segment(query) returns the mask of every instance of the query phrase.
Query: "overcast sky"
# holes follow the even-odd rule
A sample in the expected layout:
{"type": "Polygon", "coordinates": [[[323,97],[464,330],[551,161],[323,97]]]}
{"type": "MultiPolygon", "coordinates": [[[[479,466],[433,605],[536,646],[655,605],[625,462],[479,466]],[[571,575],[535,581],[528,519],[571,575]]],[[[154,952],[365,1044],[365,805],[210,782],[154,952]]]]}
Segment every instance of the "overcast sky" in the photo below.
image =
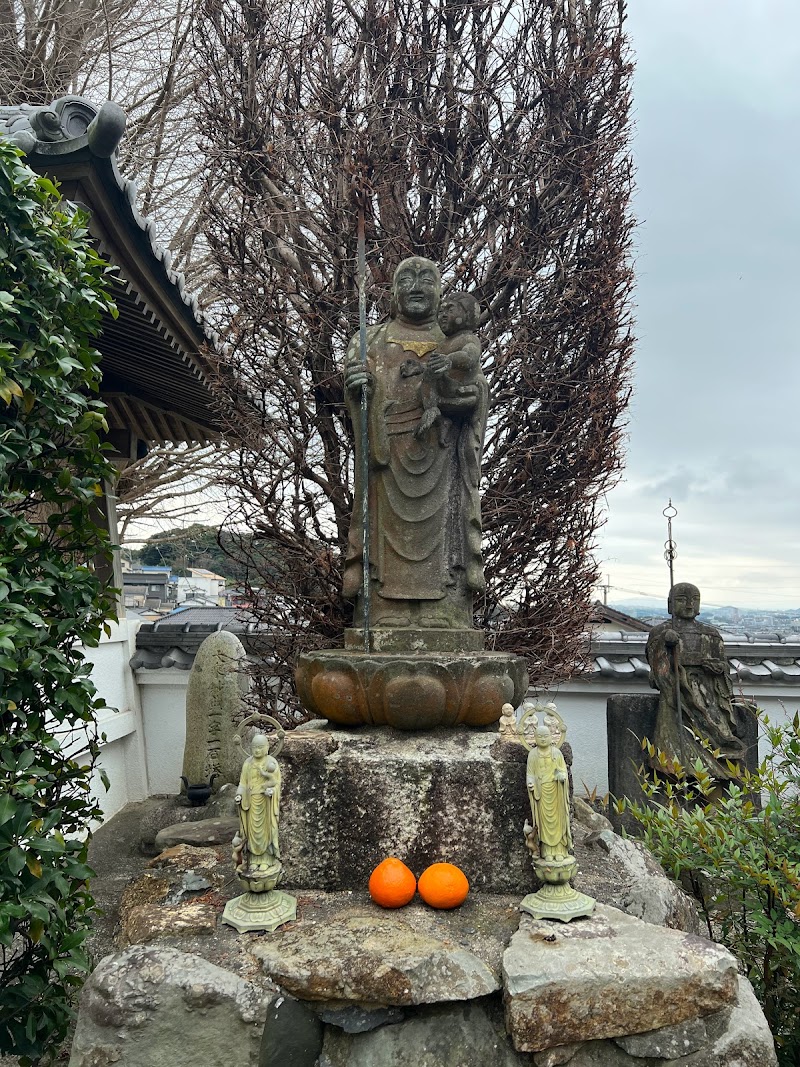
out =
{"type": "Polygon", "coordinates": [[[669,583],[662,550],[666,534],[662,512],[670,495],[679,512],[673,533],[679,545],[675,579],[699,584],[706,605],[800,607],[800,330],[800,8],[800,0],[629,0],[629,31],[637,61],[634,92],[637,240],[637,354],[625,479],[608,497],[609,522],[599,536],[602,570],[611,582],[610,602],[632,599],[630,592],[665,594],[669,583]]]}

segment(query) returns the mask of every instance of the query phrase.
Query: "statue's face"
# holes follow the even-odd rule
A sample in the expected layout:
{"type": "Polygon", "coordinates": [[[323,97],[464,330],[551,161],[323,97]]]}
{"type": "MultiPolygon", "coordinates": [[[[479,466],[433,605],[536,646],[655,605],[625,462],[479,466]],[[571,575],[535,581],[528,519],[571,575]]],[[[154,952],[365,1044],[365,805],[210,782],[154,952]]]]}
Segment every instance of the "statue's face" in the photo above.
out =
{"type": "Polygon", "coordinates": [[[669,609],[678,619],[693,620],[700,612],[700,593],[696,587],[687,583],[682,583],[674,587],[670,596],[669,609]]]}
{"type": "Polygon", "coordinates": [[[550,748],[553,742],[551,731],[546,725],[539,725],[536,730],[535,735],[535,741],[538,748],[550,748]]]}
{"type": "Polygon", "coordinates": [[[412,258],[401,264],[395,275],[393,288],[396,305],[400,316],[412,322],[427,322],[433,319],[437,311],[441,288],[439,274],[435,264],[427,260],[419,258],[412,258]]]}
{"type": "Polygon", "coordinates": [[[251,749],[252,754],[255,759],[261,759],[269,752],[269,743],[265,740],[259,739],[252,742],[251,749]]]}
{"type": "Polygon", "coordinates": [[[444,333],[449,336],[464,328],[464,315],[462,310],[456,301],[444,300],[439,308],[438,319],[439,325],[444,333]]]}

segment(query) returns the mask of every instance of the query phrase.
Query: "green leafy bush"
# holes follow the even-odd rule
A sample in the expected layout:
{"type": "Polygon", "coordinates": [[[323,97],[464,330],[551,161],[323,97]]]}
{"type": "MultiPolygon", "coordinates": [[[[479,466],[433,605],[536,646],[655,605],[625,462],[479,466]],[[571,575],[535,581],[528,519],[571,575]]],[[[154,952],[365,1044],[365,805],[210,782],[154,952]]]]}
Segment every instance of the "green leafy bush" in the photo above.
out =
{"type": "Polygon", "coordinates": [[[743,772],[740,783],[722,789],[699,762],[689,772],[644,741],[643,746],[661,767],[669,766],[670,777],[640,769],[641,786],[653,805],[618,800],[617,811],[629,811],[642,826],[645,843],[670,873],[692,891],[700,906],[710,936],[727,946],[737,956],[761,1003],[778,1047],[779,1062],[787,1067],[800,1063],[800,852],[800,714],[781,724],[772,724],[763,712],[758,713],[770,751],[754,773],[743,772]],[[763,799],[760,806],[753,802],[754,796],[763,799]]]}
{"type": "Polygon", "coordinates": [[[88,964],[81,947],[92,922],[93,902],[87,886],[86,843],[89,824],[101,814],[89,788],[99,748],[94,717],[99,706],[79,644],[95,645],[114,609],[113,591],[103,589],[90,561],[109,556],[107,537],[94,521],[103,481],[113,473],[99,441],[105,423],[102,404],[96,397],[99,382],[98,355],[88,341],[99,330],[102,311],[113,309],[104,287],[105,267],[88,242],[85,216],[60,200],[55,187],[25,166],[16,150],[0,138],[0,578],[0,1052],[13,1052],[27,1065],[56,1047],[70,1023],[74,993],[88,964]]]}

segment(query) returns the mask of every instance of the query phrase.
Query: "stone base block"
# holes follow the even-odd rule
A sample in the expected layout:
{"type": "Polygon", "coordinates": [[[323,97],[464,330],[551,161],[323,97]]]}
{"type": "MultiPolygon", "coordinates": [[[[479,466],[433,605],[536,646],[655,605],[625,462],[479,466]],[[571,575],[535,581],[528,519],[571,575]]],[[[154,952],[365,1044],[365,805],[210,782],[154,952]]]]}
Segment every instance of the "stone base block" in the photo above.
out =
{"type": "MultiPolygon", "coordinates": [[[[483,630],[467,629],[438,629],[434,628],[420,629],[373,629],[369,631],[368,644],[370,652],[406,652],[455,653],[484,651],[485,635],[483,630]]],[[[344,645],[346,650],[367,651],[363,629],[345,628],[344,645]]]]}
{"type": "Polygon", "coordinates": [[[501,740],[497,732],[462,728],[410,734],[379,727],[345,730],[317,721],[288,733],[281,758],[283,776],[280,839],[284,875],[282,884],[291,889],[364,890],[374,867],[390,854],[398,857],[418,875],[432,862],[453,862],[464,871],[473,890],[524,895],[536,885],[530,856],[524,842],[523,824],[530,811],[525,785],[526,751],[521,744],[501,740]]]}
{"type": "Polygon", "coordinates": [[[696,936],[649,925],[615,909],[599,904],[593,917],[555,928],[553,924],[524,917],[503,958],[507,1028],[518,1051],[538,1052],[559,1045],[641,1033],[699,1018],[733,1005],[738,991],[737,961],[726,949],[696,936]]]}
{"type": "Polygon", "coordinates": [[[300,656],[295,676],[299,699],[308,710],[340,725],[387,725],[404,730],[430,729],[460,725],[480,726],[498,722],[505,702],[518,706],[527,691],[528,676],[524,660],[512,654],[496,652],[438,652],[415,650],[400,652],[367,652],[346,648],[311,653],[300,656]]]}

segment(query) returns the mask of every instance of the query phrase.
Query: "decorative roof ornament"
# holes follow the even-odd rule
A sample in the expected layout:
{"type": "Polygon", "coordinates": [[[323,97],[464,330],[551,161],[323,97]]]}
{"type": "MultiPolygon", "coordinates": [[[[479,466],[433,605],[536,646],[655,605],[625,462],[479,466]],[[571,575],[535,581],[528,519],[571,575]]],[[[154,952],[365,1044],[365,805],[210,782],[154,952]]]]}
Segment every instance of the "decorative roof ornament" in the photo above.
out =
{"type": "Polygon", "coordinates": [[[68,95],[59,98],[48,105],[21,105],[0,107],[0,134],[7,136],[24,154],[59,155],[88,147],[92,154],[100,158],[110,158],[116,151],[125,129],[126,115],[120,106],[108,100],[99,109],[80,96],[68,95]]]}

